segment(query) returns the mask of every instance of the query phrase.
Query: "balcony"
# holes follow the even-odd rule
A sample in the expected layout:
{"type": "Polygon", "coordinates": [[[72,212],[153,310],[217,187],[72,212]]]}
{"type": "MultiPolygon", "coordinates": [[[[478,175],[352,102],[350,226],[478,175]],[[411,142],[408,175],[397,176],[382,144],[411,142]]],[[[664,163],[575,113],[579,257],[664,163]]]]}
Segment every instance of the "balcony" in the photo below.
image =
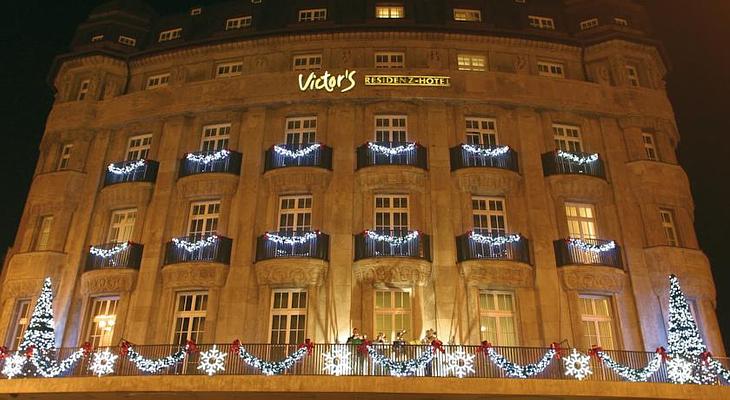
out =
{"type": "Polygon", "coordinates": [[[558,266],[575,265],[602,265],[622,269],[623,266],[620,246],[613,241],[597,239],[578,239],[568,238],[554,241],[554,249],[558,266]]]}
{"type": "Polygon", "coordinates": [[[411,142],[369,142],[362,145],[357,148],[357,169],[372,166],[388,165],[411,166],[427,170],[427,150],[419,144],[411,142]]]}
{"type": "Polygon", "coordinates": [[[567,174],[575,174],[591,176],[606,179],[604,165],[598,154],[592,154],[580,152],[566,152],[558,150],[553,152],[549,152],[542,155],[543,172],[545,176],[567,174]]]}
{"type": "Polygon", "coordinates": [[[257,238],[256,257],[256,262],[279,258],[312,258],[327,261],[329,254],[329,235],[316,231],[307,231],[287,232],[281,232],[267,233],[257,238]]]}
{"type": "Polygon", "coordinates": [[[86,259],[85,270],[87,271],[103,269],[120,269],[124,268],[139,269],[141,262],[143,249],[143,245],[130,242],[122,243],[108,243],[100,245],[91,245],[86,259]]]}
{"type": "Polygon", "coordinates": [[[181,178],[192,175],[207,173],[223,173],[236,175],[240,174],[242,159],[241,153],[228,150],[221,150],[217,151],[204,151],[188,153],[180,162],[179,178],[181,178]]]}
{"type": "Polygon", "coordinates": [[[165,265],[189,262],[209,262],[225,264],[229,264],[232,245],[232,239],[226,237],[213,235],[206,236],[194,235],[171,239],[166,245],[165,258],[165,265]]]}
{"type": "Polygon", "coordinates": [[[355,261],[368,258],[389,257],[400,257],[421,259],[431,261],[430,237],[417,231],[409,231],[397,230],[387,231],[380,230],[376,231],[366,231],[355,236],[355,261]]]}
{"type": "Polygon", "coordinates": [[[470,232],[456,237],[457,249],[457,258],[459,262],[474,260],[496,260],[513,261],[528,264],[530,264],[529,241],[520,234],[506,235],[493,235],[470,232]]]}
{"type": "Polygon", "coordinates": [[[155,183],[159,165],[158,161],[141,159],[139,160],[131,160],[113,163],[107,166],[104,178],[104,187],[120,183],[135,182],[146,182],[155,183]]]}
{"type": "Polygon", "coordinates": [[[507,146],[495,147],[467,144],[462,144],[450,149],[451,171],[454,171],[465,168],[480,168],[484,167],[491,168],[499,168],[519,172],[517,153],[507,146]]]}
{"type": "Polygon", "coordinates": [[[319,143],[306,143],[304,144],[283,144],[272,146],[265,154],[265,163],[264,172],[280,168],[293,167],[314,167],[332,170],[332,148],[319,143]]]}

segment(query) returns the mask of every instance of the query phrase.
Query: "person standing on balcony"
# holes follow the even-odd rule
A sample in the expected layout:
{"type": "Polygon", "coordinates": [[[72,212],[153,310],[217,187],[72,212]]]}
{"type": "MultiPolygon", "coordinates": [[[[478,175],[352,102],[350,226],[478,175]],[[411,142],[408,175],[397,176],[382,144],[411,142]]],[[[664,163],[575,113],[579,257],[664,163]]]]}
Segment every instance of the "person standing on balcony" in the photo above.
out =
{"type": "MultiPolygon", "coordinates": [[[[436,331],[432,329],[428,329],[426,332],[426,336],[422,339],[421,343],[430,346],[432,345],[434,341],[438,340],[436,331]]],[[[425,369],[425,376],[432,376],[433,362],[432,360],[426,364],[425,369]]]]}
{"type": "Polygon", "coordinates": [[[363,366],[364,360],[363,354],[359,351],[359,347],[363,342],[366,338],[366,335],[361,335],[358,328],[353,328],[351,336],[347,338],[346,344],[350,345],[350,353],[354,356],[351,359],[353,364],[352,367],[353,374],[357,375],[361,375],[363,370],[363,366]]]}

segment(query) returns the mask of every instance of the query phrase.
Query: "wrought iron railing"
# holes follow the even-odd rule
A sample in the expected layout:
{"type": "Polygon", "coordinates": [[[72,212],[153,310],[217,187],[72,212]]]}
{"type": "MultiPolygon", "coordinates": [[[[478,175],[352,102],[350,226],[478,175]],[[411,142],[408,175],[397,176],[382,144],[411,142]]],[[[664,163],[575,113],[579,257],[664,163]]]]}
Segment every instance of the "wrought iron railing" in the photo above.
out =
{"type": "Polygon", "coordinates": [[[139,269],[141,262],[143,249],[143,245],[130,242],[124,243],[109,243],[90,246],[86,259],[85,270],[88,271],[98,269],[129,268],[139,269]]]}
{"type": "Polygon", "coordinates": [[[278,258],[296,257],[309,258],[328,260],[329,252],[329,235],[320,232],[306,231],[298,231],[296,232],[275,232],[262,235],[257,238],[256,261],[278,258]]]}
{"type": "Polygon", "coordinates": [[[165,259],[165,264],[171,264],[194,261],[203,262],[213,262],[229,264],[232,246],[232,239],[221,236],[203,236],[194,235],[176,238],[166,244],[165,259]]]}
{"type": "Polygon", "coordinates": [[[368,235],[368,231],[355,235],[355,260],[379,257],[407,257],[424,259],[430,261],[431,259],[430,239],[429,235],[414,231],[396,230],[377,230],[368,235]],[[387,239],[393,239],[396,242],[392,242],[387,239]]]}
{"type": "Polygon", "coordinates": [[[544,175],[547,176],[561,174],[579,174],[597,177],[605,179],[606,177],[603,160],[597,156],[593,161],[591,157],[597,155],[579,152],[563,153],[566,156],[560,156],[560,151],[554,151],[542,154],[542,162],[544,175]],[[575,158],[581,159],[581,162],[575,160],[575,158]],[[576,156],[572,159],[569,155],[576,156]]]}
{"type": "Polygon", "coordinates": [[[220,151],[204,151],[189,153],[180,160],[179,178],[191,175],[206,173],[225,173],[237,175],[240,174],[242,159],[241,153],[227,150],[227,155],[223,157],[217,156],[221,154],[220,151]]]}
{"type": "Polygon", "coordinates": [[[417,143],[409,142],[370,142],[362,145],[357,148],[357,169],[369,166],[382,165],[408,165],[418,167],[423,169],[427,169],[427,149],[417,143]],[[373,149],[391,149],[384,152],[373,149]]]}
{"type": "Polygon", "coordinates": [[[281,168],[290,167],[315,167],[327,169],[332,169],[332,148],[320,143],[307,143],[303,144],[281,144],[271,147],[265,154],[265,171],[281,168]]]}
{"type": "MultiPolygon", "coordinates": [[[[458,261],[476,260],[485,259],[515,261],[530,264],[529,244],[529,240],[519,234],[519,241],[512,241],[499,244],[475,240],[470,232],[456,237],[457,251],[457,257],[458,261]]],[[[498,238],[506,236],[485,234],[484,236],[488,238],[498,238]]]]}
{"type": "Polygon", "coordinates": [[[478,150],[495,151],[499,152],[499,147],[479,145],[459,145],[450,149],[451,170],[453,171],[464,168],[477,167],[486,167],[506,169],[519,173],[518,158],[517,152],[510,148],[506,148],[503,153],[496,155],[484,155],[478,150]],[[469,149],[476,149],[478,152],[469,151],[469,149]]]}
{"type": "Polygon", "coordinates": [[[612,241],[597,239],[581,239],[581,243],[574,242],[569,239],[554,240],[554,249],[558,266],[571,265],[604,265],[623,269],[623,265],[620,246],[612,241]]]}
{"type": "Polygon", "coordinates": [[[105,168],[104,182],[104,186],[107,186],[120,183],[133,182],[155,182],[156,180],[159,164],[156,160],[132,160],[113,163],[105,168]],[[127,173],[119,173],[119,170],[124,170],[129,169],[127,173]],[[131,167],[138,166],[135,168],[131,167]]]}

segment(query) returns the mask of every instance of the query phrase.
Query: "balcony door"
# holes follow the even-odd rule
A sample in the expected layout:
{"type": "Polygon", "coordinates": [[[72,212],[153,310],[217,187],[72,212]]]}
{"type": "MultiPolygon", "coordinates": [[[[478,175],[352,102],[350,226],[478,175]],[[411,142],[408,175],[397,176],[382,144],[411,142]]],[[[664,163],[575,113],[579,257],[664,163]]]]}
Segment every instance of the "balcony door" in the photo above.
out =
{"type": "Polygon", "coordinates": [[[299,145],[312,143],[316,141],[317,123],[317,116],[310,116],[308,117],[286,118],[285,140],[287,145],[299,145]]]}
{"type": "Polygon", "coordinates": [[[409,199],[407,195],[377,195],[375,198],[374,211],[375,231],[382,234],[405,235],[409,229],[409,199]]]}
{"type": "Polygon", "coordinates": [[[137,212],[137,209],[126,209],[122,210],[117,210],[112,212],[107,239],[107,243],[123,243],[131,240],[134,230],[137,212]]]}
{"type": "Polygon", "coordinates": [[[117,311],[119,297],[98,297],[93,299],[88,316],[87,327],[88,330],[87,339],[93,348],[113,346],[113,339],[114,330],[116,325],[117,311]]]}
{"type": "Polygon", "coordinates": [[[588,240],[597,239],[597,233],[594,207],[592,204],[574,203],[565,203],[565,209],[568,226],[569,237],[574,238],[588,240]]]}
{"type": "Polygon", "coordinates": [[[403,115],[380,115],[375,117],[375,142],[407,142],[407,117],[403,115]]]}
{"type": "Polygon", "coordinates": [[[472,201],[473,225],[473,231],[480,234],[487,235],[501,236],[506,234],[506,217],[505,202],[503,198],[493,197],[473,196],[472,201]]]}
{"type": "Polygon", "coordinates": [[[496,123],[495,119],[477,118],[470,118],[465,119],[466,129],[466,143],[473,145],[479,145],[487,147],[496,147],[498,142],[497,138],[496,123]]]}
{"type": "Polygon", "coordinates": [[[502,346],[515,346],[518,344],[517,335],[517,326],[515,318],[516,307],[513,294],[509,292],[495,291],[480,291],[479,296],[480,330],[480,336],[482,340],[486,340],[495,345],[502,346]]]}
{"type": "Polygon", "coordinates": [[[312,196],[308,195],[301,195],[299,196],[281,196],[279,202],[279,224],[278,228],[279,232],[293,232],[310,231],[312,228],[311,224],[312,214],[312,196]]]}
{"type": "Polygon", "coordinates": [[[172,344],[184,346],[188,339],[200,344],[204,338],[207,309],[208,294],[204,291],[198,292],[183,292],[177,294],[172,337],[172,344]]]}
{"type": "Polygon", "coordinates": [[[288,289],[284,290],[275,290],[272,294],[272,299],[270,337],[270,344],[299,344],[303,343],[306,337],[307,295],[306,290],[296,289],[288,289]]]}
{"type": "Polygon", "coordinates": [[[395,340],[398,330],[404,330],[411,334],[411,329],[412,311],[410,291],[406,290],[379,290],[375,291],[374,320],[375,331],[373,333],[373,338],[382,332],[389,341],[395,340]]]}
{"type": "Polygon", "coordinates": [[[580,295],[581,317],[586,342],[585,344],[589,346],[599,346],[607,350],[611,350],[615,349],[615,344],[613,332],[612,310],[609,297],[600,296],[580,295]]]}
{"type": "Polygon", "coordinates": [[[195,202],[191,204],[189,222],[188,236],[194,240],[198,240],[216,233],[219,219],[220,209],[220,201],[206,201],[204,202],[195,202]]]}
{"type": "Polygon", "coordinates": [[[217,124],[215,125],[209,125],[203,127],[200,150],[204,152],[212,152],[228,148],[229,146],[231,124],[217,124]]]}
{"type": "Polygon", "coordinates": [[[152,140],[152,135],[143,135],[131,137],[129,140],[127,149],[126,158],[125,160],[130,161],[148,158],[152,140]]]}
{"type": "Polygon", "coordinates": [[[554,139],[556,148],[568,152],[582,152],[583,150],[580,128],[576,126],[554,124],[553,129],[554,139]]]}

